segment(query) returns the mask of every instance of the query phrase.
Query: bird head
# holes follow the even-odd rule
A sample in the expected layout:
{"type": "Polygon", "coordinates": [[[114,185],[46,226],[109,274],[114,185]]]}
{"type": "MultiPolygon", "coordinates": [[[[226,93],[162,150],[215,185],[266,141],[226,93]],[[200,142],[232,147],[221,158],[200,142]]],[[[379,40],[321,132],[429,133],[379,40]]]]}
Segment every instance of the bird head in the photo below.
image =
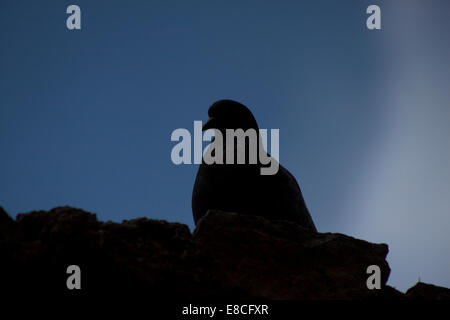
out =
{"type": "Polygon", "coordinates": [[[226,129],[243,129],[244,131],[251,128],[257,130],[258,130],[258,125],[254,117],[249,109],[241,103],[231,100],[220,100],[211,105],[208,111],[209,120],[204,125],[202,129],[204,131],[208,129],[215,129],[225,133],[226,129]]]}

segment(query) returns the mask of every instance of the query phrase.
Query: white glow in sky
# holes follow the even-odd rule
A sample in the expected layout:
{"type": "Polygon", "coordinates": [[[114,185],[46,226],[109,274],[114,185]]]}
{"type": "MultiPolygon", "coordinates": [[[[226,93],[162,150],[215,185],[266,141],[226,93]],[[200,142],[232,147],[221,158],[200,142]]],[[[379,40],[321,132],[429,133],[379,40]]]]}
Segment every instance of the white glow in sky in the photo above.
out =
{"type": "Polygon", "coordinates": [[[388,70],[383,70],[384,79],[381,91],[386,94],[379,97],[379,102],[385,110],[387,123],[379,144],[368,158],[369,163],[359,182],[354,187],[358,202],[349,205],[349,210],[360,212],[359,222],[355,226],[355,234],[371,241],[388,243],[390,248],[388,259],[392,270],[389,283],[401,290],[407,289],[418,280],[449,287],[450,282],[450,191],[450,58],[448,35],[443,35],[450,30],[448,19],[442,21],[442,12],[422,1],[408,1],[408,6],[403,2],[394,2],[384,7],[385,16],[384,25],[386,37],[380,44],[388,70]]]}

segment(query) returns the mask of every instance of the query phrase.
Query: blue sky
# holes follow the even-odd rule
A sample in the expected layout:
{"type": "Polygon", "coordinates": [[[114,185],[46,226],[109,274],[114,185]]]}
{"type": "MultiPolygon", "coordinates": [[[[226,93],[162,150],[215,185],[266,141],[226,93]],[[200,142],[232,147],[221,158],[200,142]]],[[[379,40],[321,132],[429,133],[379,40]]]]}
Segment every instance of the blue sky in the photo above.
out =
{"type": "Polygon", "coordinates": [[[191,194],[197,168],[194,164],[177,166],[171,162],[171,132],[177,128],[193,129],[193,120],[206,120],[208,106],[218,99],[231,98],[250,106],[261,128],[280,128],[280,162],[296,176],[319,232],[340,232],[371,241],[389,243],[390,249],[388,260],[392,269],[390,284],[404,290],[420,280],[449,287],[450,170],[449,41],[449,3],[445,1],[282,1],[147,1],[5,1],[0,3],[0,203],[11,215],[68,204],[96,213],[100,219],[118,221],[142,216],[186,223],[192,228],[191,194]],[[365,28],[366,7],[377,3],[382,9],[382,30],[370,31],[365,28]],[[82,14],[82,31],[69,31],[66,27],[66,7],[71,4],[80,5],[82,14]]]}

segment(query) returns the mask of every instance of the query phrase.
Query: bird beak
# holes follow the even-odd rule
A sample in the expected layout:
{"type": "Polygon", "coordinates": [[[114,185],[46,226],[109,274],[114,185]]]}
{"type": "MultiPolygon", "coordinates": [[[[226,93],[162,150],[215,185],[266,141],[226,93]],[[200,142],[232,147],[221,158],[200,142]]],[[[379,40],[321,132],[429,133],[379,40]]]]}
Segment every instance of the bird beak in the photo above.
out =
{"type": "Polygon", "coordinates": [[[203,125],[202,130],[203,131],[207,131],[205,130],[211,129],[216,127],[216,122],[214,117],[210,117],[207,122],[203,125]]]}

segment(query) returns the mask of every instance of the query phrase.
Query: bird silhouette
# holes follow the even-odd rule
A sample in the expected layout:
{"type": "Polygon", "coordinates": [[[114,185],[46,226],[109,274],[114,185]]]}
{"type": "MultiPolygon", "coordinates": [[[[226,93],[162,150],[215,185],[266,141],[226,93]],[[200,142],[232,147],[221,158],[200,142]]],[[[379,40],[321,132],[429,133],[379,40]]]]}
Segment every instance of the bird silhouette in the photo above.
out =
{"type": "MultiPolygon", "coordinates": [[[[207,164],[203,158],[198,171],[193,189],[192,202],[192,207],[195,225],[209,211],[213,209],[243,214],[260,216],[270,220],[286,220],[293,221],[307,229],[316,232],[316,228],[307,208],[297,181],[289,171],[280,165],[276,174],[270,175],[261,175],[260,168],[266,166],[259,160],[253,164],[249,163],[248,159],[249,143],[246,139],[245,147],[246,153],[245,164],[227,164],[225,160],[225,141],[223,154],[223,164],[207,164]]],[[[220,100],[211,105],[208,111],[209,119],[203,127],[203,131],[213,129],[221,132],[225,140],[226,134],[226,129],[254,129],[258,134],[258,139],[261,139],[257,122],[249,109],[241,103],[231,100],[220,100]]]]}

